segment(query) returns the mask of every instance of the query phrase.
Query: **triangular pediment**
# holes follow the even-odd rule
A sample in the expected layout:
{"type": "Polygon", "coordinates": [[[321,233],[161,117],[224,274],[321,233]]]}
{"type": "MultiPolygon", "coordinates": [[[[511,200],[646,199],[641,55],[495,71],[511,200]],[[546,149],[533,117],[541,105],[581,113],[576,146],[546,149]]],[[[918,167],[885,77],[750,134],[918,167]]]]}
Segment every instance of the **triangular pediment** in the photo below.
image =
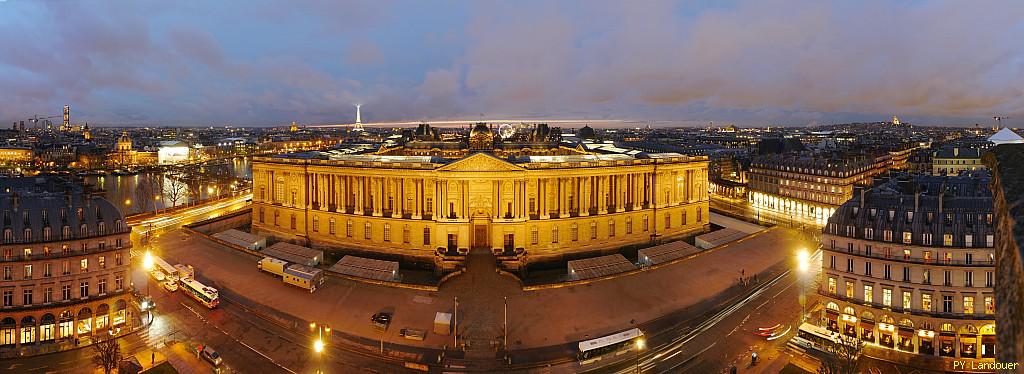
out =
{"type": "Polygon", "coordinates": [[[444,166],[436,169],[442,171],[522,171],[526,169],[486,153],[481,152],[472,154],[466,157],[444,166]]]}

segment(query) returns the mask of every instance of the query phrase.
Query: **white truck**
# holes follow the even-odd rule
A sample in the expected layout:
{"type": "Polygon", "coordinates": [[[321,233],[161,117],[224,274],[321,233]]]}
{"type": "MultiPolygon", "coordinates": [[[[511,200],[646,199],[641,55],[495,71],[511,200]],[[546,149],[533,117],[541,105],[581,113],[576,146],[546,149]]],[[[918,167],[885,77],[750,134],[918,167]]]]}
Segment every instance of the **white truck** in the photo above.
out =
{"type": "Polygon", "coordinates": [[[311,293],[324,283],[323,271],[312,267],[299,264],[293,264],[283,260],[272,257],[265,257],[257,263],[257,269],[282,277],[283,282],[310,290],[311,293]]]}

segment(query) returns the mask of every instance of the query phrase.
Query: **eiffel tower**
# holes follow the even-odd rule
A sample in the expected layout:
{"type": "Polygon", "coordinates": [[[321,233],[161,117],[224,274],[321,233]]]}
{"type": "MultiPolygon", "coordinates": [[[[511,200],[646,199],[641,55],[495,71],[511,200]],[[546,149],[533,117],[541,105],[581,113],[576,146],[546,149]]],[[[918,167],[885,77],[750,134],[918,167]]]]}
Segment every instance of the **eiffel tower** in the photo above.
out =
{"type": "Polygon", "coordinates": [[[364,131],[364,129],[361,122],[361,115],[360,110],[361,104],[356,104],[356,110],[357,108],[356,116],[356,120],[354,125],[352,129],[352,131],[364,131]]]}

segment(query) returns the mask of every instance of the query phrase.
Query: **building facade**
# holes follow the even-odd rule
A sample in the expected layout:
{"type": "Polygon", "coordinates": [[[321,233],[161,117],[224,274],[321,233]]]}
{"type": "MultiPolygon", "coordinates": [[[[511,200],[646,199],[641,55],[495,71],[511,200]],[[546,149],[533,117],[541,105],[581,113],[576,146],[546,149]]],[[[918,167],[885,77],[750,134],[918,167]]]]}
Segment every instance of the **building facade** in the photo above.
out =
{"type": "Polygon", "coordinates": [[[34,152],[31,148],[25,147],[19,147],[5,146],[0,148],[0,165],[13,165],[30,163],[33,159],[34,152]]]}
{"type": "MultiPolygon", "coordinates": [[[[395,148],[356,146],[329,151],[254,158],[253,169],[254,191],[252,224],[255,232],[319,247],[361,251],[391,257],[405,257],[433,262],[438,267],[449,271],[470,248],[491,249],[506,268],[515,269],[532,262],[565,259],[591,252],[612,251],[625,246],[651,243],[705,230],[708,226],[707,159],[670,153],[644,153],[606,147],[601,153],[556,142],[521,144],[497,143],[486,128],[477,128],[462,142],[414,140],[395,148]]],[[[418,137],[437,137],[428,131],[417,131],[418,137]]]]}
{"type": "Polygon", "coordinates": [[[946,177],[901,175],[855,197],[843,205],[830,217],[823,236],[822,272],[819,293],[824,308],[820,319],[828,329],[863,340],[884,353],[892,353],[906,361],[913,361],[920,355],[939,359],[918,360],[941,366],[940,370],[950,370],[954,359],[993,360],[997,349],[995,340],[994,243],[993,205],[987,177],[946,177]]]}
{"type": "Polygon", "coordinates": [[[981,159],[982,151],[976,148],[945,147],[938,150],[933,154],[932,161],[932,175],[957,175],[963,172],[967,172],[979,170],[986,168],[981,159]]]}
{"type": "Polygon", "coordinates": [[[133,315],[130,288],[129,229],[125,224],[122,214],[114,205],[99,197],[86,194],[78,187],[56,178],[18,178],[0,180],[5,189],[0,194],[0,210],[3,216],[3,239],[0,245],[0,266],[3,272],[0,284],[0,358],[48,352],[75,347],[99,336],[120,332],[123,327],[130,327],[133,315]]]}
{"type": "Polygon", "coordinates": [[[870,155],[857,154],[845,155],[768,154],[759,156],[753,159],[750,165],[747,200],[757,209],[767,209],[790,214],[796,218],[824,223],[840,205],[852,197],[855,186],[871,185],[874,177],[886,171],[891,164],[888,154],[870,155]]]}

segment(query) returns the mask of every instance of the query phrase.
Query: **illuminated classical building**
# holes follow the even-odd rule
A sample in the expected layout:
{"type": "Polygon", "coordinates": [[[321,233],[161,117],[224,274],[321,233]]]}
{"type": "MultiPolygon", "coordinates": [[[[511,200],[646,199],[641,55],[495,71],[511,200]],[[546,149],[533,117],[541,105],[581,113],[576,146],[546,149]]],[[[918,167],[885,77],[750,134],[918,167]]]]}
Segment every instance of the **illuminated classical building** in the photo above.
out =
{"type": "Polygon", "coordinates": [[[33,160],[34,152],[31,148],[27,147],[9,146],[0,146],[0,165],[13,165],[29,163],[33,160]]]}
{"type": "Polygon", "coordinates": [[[130,230],[125,224],[122,214],[113,204],[99,197],[86,194],[79,187],[57,178],[0,179],[0,208],[3,238],[0,248],[0,266],[3,272],[0,282],[0,358],[50,352],[75,347],[103,334],[116,333],[132,323],[130,280],[130,230]]]}
{"type": "Polygon", "coordinates": [[[823,222],[842,204],[853,195],[854,186],[870,186],[875,176],[885,172],[891,165],[888,153],[883,153],[876,155],[856,154],[834,155],[785,154],[769,154],[759,156],[753,159],[750,166],[747,199],[756,209],[768,209],[792,215],[797,218],[823,222]]]}
{"type": "Polygon", "coordinates": [[[974,171],[986,168],[981,160],[982,150],[975,148],[953,147],[944,147],[934,152],[932,159],[932,175],[957,175],[965,171],[974,171]]]}
{"type": "MultiPolygon", "coordinates": [[[[995,357],[994,239],[993,204],[987,176],[948,177],[900,175],[856,196],[839,208],[829,219],[823,235],[822,275],[818,292],[823,306],[822,321],[829,329],[866,341],[883,356],[914,360],[913,354],[945,358],[942,370],[952,370],[952,359],[991,359],[995,357]]],[[[940,360],[928,359],[920,362],[935,364],[940,360]]]]}
{"type": "Polygon", "coordinates": [[[107,161],[111,167],[127,167],[143,165],[151,165],[157,163],[157,156],[156,152],[140,151],[133,149],[133,143],[127,132],[123,131],[121,135],[116,141],[115,148],[108,156],[107,161]]]}
{"type": "Polygon", "coordinates": [[[253,158],[254,190],[252,224],[255,232],[318,247],[368,252],[380,255],[432,262],[438,269],[451,270],[471,247],[492,250],[506,268],[517,269],[528,263],[562,259],[590,252],[613,251],[628,245],[648,244],[706,230],[708,226],[707,157],[688,157],[675,153],[645,153],[608,144],[561,143],[559,133],[542,124],[504,139],[495,137],[488,125],[478,123],[469,134],[453,140],[443,140],[438,131],[425,124],[416,129],[403,144],[391,147],[356,145],[331,150],[253,158]]]}

